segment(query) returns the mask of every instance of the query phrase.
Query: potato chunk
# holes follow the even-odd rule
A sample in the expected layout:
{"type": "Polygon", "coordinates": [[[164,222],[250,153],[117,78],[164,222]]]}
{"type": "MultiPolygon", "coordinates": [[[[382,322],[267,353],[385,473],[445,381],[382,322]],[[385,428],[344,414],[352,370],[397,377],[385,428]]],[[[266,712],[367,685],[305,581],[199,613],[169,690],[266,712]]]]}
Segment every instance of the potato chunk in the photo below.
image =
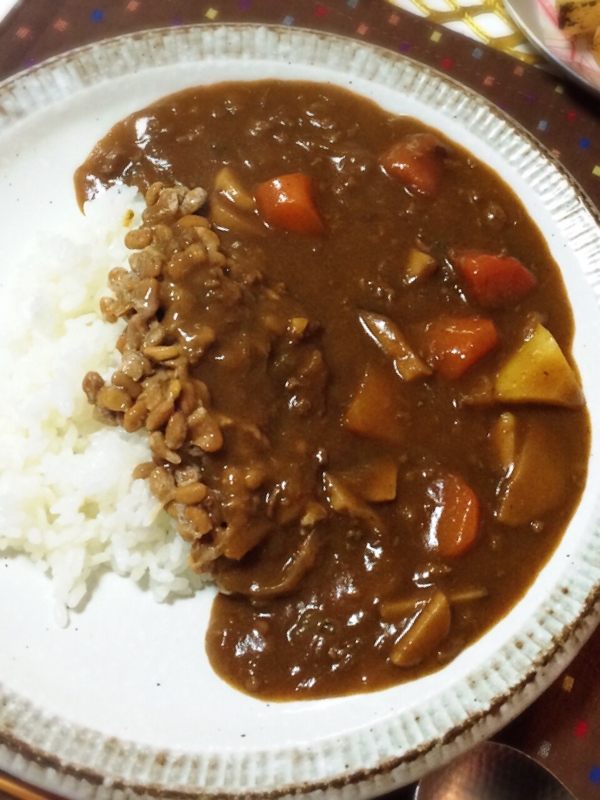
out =
{"type": "Polygon", "coordinates": [[[574,408],[583,405],[584,397],[577,377],[551,333],[539,323],[531,335],[517,350],[500,369],[496,378],[494,389],[495,398],[500,401],[519,403],[539,403],[574,408]]]}
{"type": "Polygon", "coordinates": [[[398,466],[392,457],[380,457],[367,464],[352,468],[343,473],[342,478],[365,501],[375,503],[392,501],[396,498],[397,488],[398,466]]]}
{"type": "Polygon", "coordinates": [[[516,433],[517,426],[515,414],[508,412],[504,412],[499,417],[491,431],[490,438],[494,454],[495,460],[503,472],[507,474],[514,464],[517,450],[516,433]]]}
{"type": "Polygon", "coordinates": [[[436,589],[429,602],[421,609],[416,614],[394,645],[390,658],[393,664],[402,667],[415,666],[436,650],[446,637],[450,629],[451,617],[450,607],[446,596],[436,589]]]}
{"type": "Polygon", "coordinates": [[[403,442],[405,437],[405,412],[399,402],[399,398],[392,385],[392,381],[384,371],[371,366],[367,370],[351,402],[344,419],[345,427],[356,433],[393,442],[399,444],[403,442]]]}
{"type": "Polygon", "coordinates": [[[409,253],[405,269],[405,275],[407,284],[419,283],[425,280],[436,271],[438,265],[435,259],[427,253],[417,248],[413,247],[409,253]]]}
{"type": "Polygon", "coordinates": [[[539,519],[546,513],[559,506],[564,497],[566,486],[565,468],[559,456],[557,444],[548,425],[538,421],[528,422],[523,434],[517,436],[517,450],[513,465],[508,468],[508,475],[500,492],[497,518],[501,523],[511,526],[519,526],[539,519]]]}
{"type": "Polygon", "coordinates": [[[253,211],[257,207],[253,195],[243,187],[239,178],[230,167],[226,166],[221,169],[217,174],[215,178],[214,188],[216,192],[223,194],[228,200],[243,210],[248,211],[253,211]]]}
{"type": "Polygon", "coordinates": [[[341,514],[345,514],[355,519],[359,519],[364,521],[371,530],[378,531],[382,529],[382,524],[380,519],[376,513],[360,498],[353,492],[343,479],[330,473],[325,473],[323,479],[325,492],[329,503],[333,511],[341,514]]]}
{"type": "Polygon", "coordinates": [[[224,167],[216,174],[214,188],[210,200],[210,219],[211,223],[221,229],[256,235],[264,235],[263,225],[255,214],[256,204],[254,198],[242,185],[238,177],[230,167],[224,167]]]}

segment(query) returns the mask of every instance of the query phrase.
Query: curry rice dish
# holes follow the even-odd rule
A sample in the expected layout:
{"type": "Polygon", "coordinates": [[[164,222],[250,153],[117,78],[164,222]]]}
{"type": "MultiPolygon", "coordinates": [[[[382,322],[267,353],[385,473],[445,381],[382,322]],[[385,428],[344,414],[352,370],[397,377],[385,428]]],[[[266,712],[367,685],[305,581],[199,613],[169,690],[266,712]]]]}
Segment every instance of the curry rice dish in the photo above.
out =
{"type": "Polygon", "coordinates": [[[152,457],[135,468],[189,547],[190,568],[213,579],[218,589],[205,643],[214,671],[237,688],[269,700],[316,698],[383,688],[437,670],[501,618],[523,594],[556,545],[579,500],[585,482],[590,425],[571,351],[573,320],[558,268],[521,203],[499,177],[461,148],[413,119],[397,117],[342,89],[319,84],[267,81],[195,88],[161,100],[120,122],[99,142],[74,177],[80,203],[123,180],[146,194],[142,222],[126,234],[130,268],[112,268],[100,307],[107,322],[125,321],[116,337],[120,363],[109,375],[90,370],[82,384],[97,420],[147,438],[152,457]]]}

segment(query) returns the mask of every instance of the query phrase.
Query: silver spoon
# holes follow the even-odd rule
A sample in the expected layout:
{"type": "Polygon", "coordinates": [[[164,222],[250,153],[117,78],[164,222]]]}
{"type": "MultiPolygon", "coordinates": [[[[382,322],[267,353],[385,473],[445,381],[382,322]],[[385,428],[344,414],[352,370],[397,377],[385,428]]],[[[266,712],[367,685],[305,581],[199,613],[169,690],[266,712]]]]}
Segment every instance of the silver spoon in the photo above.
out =
{"type": "Polygon", "coordinates": [[[556,777],[540,764],[516,749],[496,742],[485,742],[452,762],[445,767],[427,776],[419,782],[413,800],[576,800],[573,796],[556,777]]]}

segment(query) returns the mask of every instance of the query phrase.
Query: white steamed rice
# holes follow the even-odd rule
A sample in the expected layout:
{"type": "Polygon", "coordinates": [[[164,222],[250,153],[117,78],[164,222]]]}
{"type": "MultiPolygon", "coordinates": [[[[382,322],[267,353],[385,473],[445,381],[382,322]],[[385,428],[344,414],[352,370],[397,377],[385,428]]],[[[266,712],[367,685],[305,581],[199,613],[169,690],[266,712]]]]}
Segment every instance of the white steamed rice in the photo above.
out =
{"type": "Polygon", "coordinates": [[[128,252],[123,243],[128,208],[137,214],[130,225],[138,224],[143,202],[135,188],[113,188],[86,206],[86,212],[69,236],[45,238],[26,260],[19,272],[3,289],[0,316],[4,342],[0,352],[0,373],[3,377],[0,410],[0,552],[26,554],[51,576],[59,622],[66,624],[69,610],[77,607],[87,595],[91,577],[105,567],[148,586],[156,600],[192,593],[201,581],[187,568],[188,545],[175,533],[172,521],[151,495],[144,480],[132,481],[131,474],[136,464],[151,459],[144,435],[129,435],[121,428],[104,427],[92,419],[92,410],[81,388],[82,377],[91,369],[107,377],[120,361],[114,344],[123,323],[107,324],[99,314],[99,300],[107,291],[107,272],[116,265],[127,266],[128,252]]]}

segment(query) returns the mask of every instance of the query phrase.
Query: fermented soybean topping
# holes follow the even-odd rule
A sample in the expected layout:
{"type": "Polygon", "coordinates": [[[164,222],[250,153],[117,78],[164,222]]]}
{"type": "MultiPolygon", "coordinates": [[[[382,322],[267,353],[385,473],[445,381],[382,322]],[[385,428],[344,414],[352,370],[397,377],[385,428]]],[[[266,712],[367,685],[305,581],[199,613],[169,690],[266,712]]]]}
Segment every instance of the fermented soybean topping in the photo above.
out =
{"type": "Polygon", "coordinates": [[[454,143],[410,118],[394,117],[368,101],[329,85],[269,81],[196,88],[164,99],[122,121],[106,135],[75,175],[79,201],[122,179],[148,192],[143,227],[128,234],[132,272],[110,273],[113,296],[102,301],[107,319],[126,318],[129,326],[119,341],[124,363],[108,385],[91,372],[84,383],[88,397],[104,420],[147,431],[155,461],[138,469],[191,545],[191,566],[212,575],[219,589],[205,643],[215,672],[240,689],[268,699],[316,698],[384,688],[438,669],[495,623],[523,594],[556,545],[578,501],[585,481],[589,441],[588,418],[570,350],[574,324],[560,275],[541,236],[517,198],[497,176],[454,143]]]}

